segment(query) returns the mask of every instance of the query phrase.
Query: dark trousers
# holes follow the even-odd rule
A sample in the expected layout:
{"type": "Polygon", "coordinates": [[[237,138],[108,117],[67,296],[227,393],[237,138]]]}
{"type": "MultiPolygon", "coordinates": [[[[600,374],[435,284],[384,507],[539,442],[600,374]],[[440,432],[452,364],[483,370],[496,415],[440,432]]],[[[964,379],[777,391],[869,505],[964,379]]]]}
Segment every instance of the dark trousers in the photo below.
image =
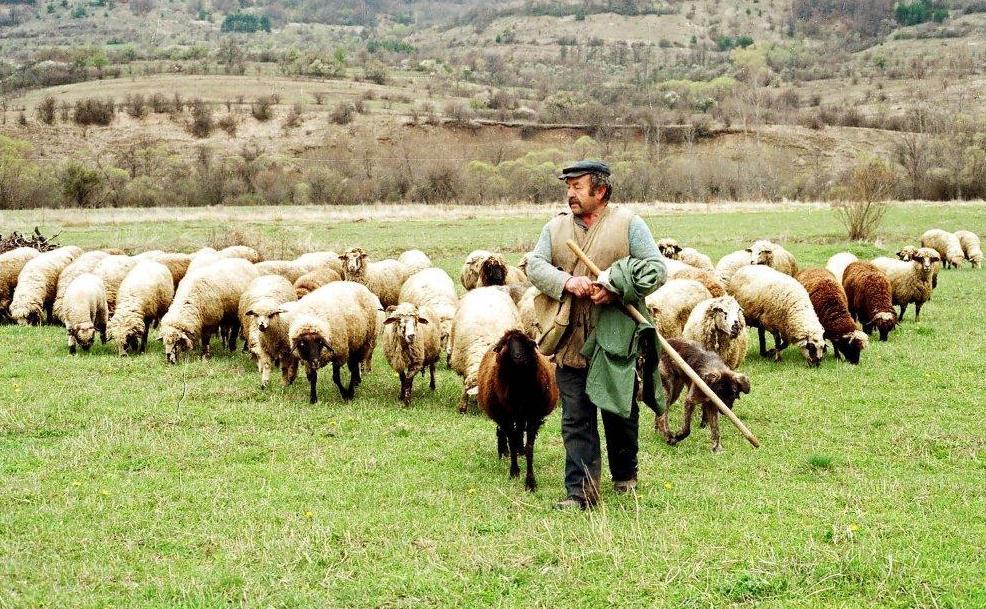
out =
{"type": "Polygon", "coordinates": [[[607,445],[609,467],[614,481],[623,481],[637,478],[637,466],[639,409],[635,399],[628,419],[595,406],[586,394],[587,370],[566,367],[556,369],[556,378],[562,401],[562,414],[561,427],[566,453],[565,484],[568,495],[581,498],[593,504],[598,498],[601,469],[601,452],[597,421],[597,410],[601,414],[607,445]]]}

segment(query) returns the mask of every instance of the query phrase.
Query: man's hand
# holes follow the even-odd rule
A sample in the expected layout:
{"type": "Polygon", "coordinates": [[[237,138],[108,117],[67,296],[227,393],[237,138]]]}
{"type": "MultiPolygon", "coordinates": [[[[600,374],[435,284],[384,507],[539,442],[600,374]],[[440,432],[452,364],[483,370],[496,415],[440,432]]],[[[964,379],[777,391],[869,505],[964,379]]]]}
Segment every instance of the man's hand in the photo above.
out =
{"type": "Polygon", "coordinates": [[[619,299],[617,294],[608,290],[601,285],[597,284],[592,284],[590,288],[589,295],[593,303],[597,305],[607,305],[615,302],[619,299]]]}
{"type": "Polygon", "coordinates": [[[592,280],[585,276],[573,276],[564,284],[564,290],[569,292],[578,297],[585,297],[590,295],[593,285],[592,280]]]}

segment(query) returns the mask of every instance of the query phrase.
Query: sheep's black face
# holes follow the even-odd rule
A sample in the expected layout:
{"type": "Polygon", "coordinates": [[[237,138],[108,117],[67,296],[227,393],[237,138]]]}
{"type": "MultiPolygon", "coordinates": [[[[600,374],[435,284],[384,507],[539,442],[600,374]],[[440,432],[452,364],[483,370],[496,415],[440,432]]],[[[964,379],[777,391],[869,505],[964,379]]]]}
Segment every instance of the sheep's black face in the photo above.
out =
{"type": "Polygon", "coordinates": [[[491,286],[504,285],[506,280],[507,272],[507,266],[500,261],[494,258],[489,258],[483,262],[480,272],[483,284],[487,286],[491,286]]]}
{"type": "Polygon", "coordinates": [[[125,354],[137,354],[140,350],[141,340],[139,336],[135,334],[130,334],[126,336],[123,345],[123,350],[125,354]]]}
{"type": "Polygon", "coordinates": [[[887,342],[889,333],[896,327],[897,321],[896,313],[881,313],[876,315],[873,321],[873,325],[878,329],[881,341],[887,342]]]}
{"type": "Polygon", "coordinates": [[[71,332],[78,346],[88,352],[94,343],[96,334],[95,328],[91,323],[86,323],[74,328],[71,332]]]}
{"type": "Polygon", "coordinates": [[[26,325],[35,326],[40,326],[42,321],[40,311],[31,311],[25,319],[26,325]]]}
{"type": "Polygon", "coordinates": [[[864,345],[862,340],[852,335],[848,335],[836,339],[839,350],[851,364],[859,364],[861,353],[864,345]]]}
{"type": "Polygon", "coordinates": [[[299,358],[311,365],[318,366],[321,362],[323,351],[331,355],[331,351],[321,337],[317,335],[305,335],[296,339],[294,349],[299,358]]]}
{"type": "Polygon", "coordinates": [[[810,339],[804,341],[801,347],[801,350],[810,367],[818,367],[827,347],[823,341],[820,342],[810,339]]]}
{"type": "Polygon", "coordinates": [[[512,362],[519,367],[525,367],[530,365],[535,359],[535,354],[534,343],[527,337],[519,334],[511,338],[508,344],[508,348],[509,356],[512,362]]]}

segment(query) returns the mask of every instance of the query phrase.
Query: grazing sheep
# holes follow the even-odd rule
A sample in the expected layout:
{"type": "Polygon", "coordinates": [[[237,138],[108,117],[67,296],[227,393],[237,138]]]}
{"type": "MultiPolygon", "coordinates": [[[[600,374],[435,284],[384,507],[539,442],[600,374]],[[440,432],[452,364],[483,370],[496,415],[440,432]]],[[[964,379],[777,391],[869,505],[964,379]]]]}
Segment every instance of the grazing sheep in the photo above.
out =
{"type": "Polygon", "coordinates": [[[56,288],[56,294],[52,309],[53,316],[61,320],[63,315],[61,310],[65,292],[75,278],[85,273],[90,273],[94,271],[101,261],[110,255],[103,250],[93,250],[95,251],[84,252],[78,257],[61,272],[58,278],[58,282],[56,288]]]}
{"type": "Polygon", "coordinates": [[[297,298],[300,298],[317,289],[329,283],[342,280],[341,275],[328,265],[309,272],[296,279],[293,284],[297,298]]]}
{"type": "Polygon", "coordinates": [[[256,263],[261,261],[261,258],[259,254],[254,248],[243,245],[234,245],[225,248],[217,252],[217,255],[221,258],[239,258],[244,259],[252,263],[256,263]]]}
{"type": "Polygon", "coordinates": [[[364,284],[348,281],[329,283],[299,300],[292,313],[289,328],[290,343],[294,356],[304,364],[310,388],[310,403],[317,403],[317,371],[330,362],[333,368],[333,380],[344,400],[351,400],[361,380],[360,366],[372,357],[379,329],[378,313],[380,308],[380,301],[364,284]],[[340,373],[342,365],[347,365],[350,373],[349,387],[343,387],[340,373]]]}
{"type": "MultiPolygon", "coordinates": [[[[656,430],[664,435],[667,442],[673,446],[690,435],[692,417],[696,406],[702,406],[702,426],[708,426],[711,436],[713,452],[722,452],[718,423],[719,409],[685,374],[671,359],[667,352],[663,351],[660,358],[659,370],[665,395],[666,411],[654,421],[656,430]],[[672,434],[668,425],[667,410],[678,398],[685,387],[690,387],[685,399],[682,429],[676,434],[672,434]]],[[[730,410],[743,393],[749,394],[751,389],[749,378],[745,375],[731,370],[723,361],[716,352],[703,349],[701,345],[684,339],[672,338],[667,341],[730,410]]]]}
{"type": "Polygon", "coordinates": [[[192,255],[181,253],[157,251],[151,255],[143,254],[134,257],[140,259],[149,259],[160,263],[167,267],[172,276],[174,289],[177,289],[177,287],[186,274],[193,259],[192,255]]]}
{"type": "Polygon", "coordinates": [[[441,348],[448,358],[451,351],[451,345],[450,341],[452,322],[458,305],[458,300],[454,283],[452,279],[443,269],[432,267],[417,272],[412,275],[404,282],[399,295],[399,301],[413,304],[420,308],[427,307],[434,313],[438,321],[441,348]]]}
{"type": "Polygon", "coordinates": [[[699,282],[688,279],[675,279],[666,282],[659,288],[645,298],[645,303],[653,318],[658,332],[666,338],[681,336],[685,325],[691,312],[697,304],[713,297],[708,289],[699,282]]]}
{"type": "Polygon", "coordinates": [[[112,255],[102,259],[92,272],[103,279],[106,291],[108,308],[110,316],[114,314],[120,285],[131,270],[139,263],[138,259],[125,255],[112,255]]]}
{"type": "Polygon", "coordinates": [[[389,309],[384,324],[382,339],[383,352],[388,362],[397,373],[401,384],[398,399],[406,405],[410,405],[414,376],[419,373],[423,374],[427,368],[430,372],[430,390],[435,391],[435,367],[441,353],[441,344],[437,318],[433,312],[426,307],[419,308],[412,303],[403,302],[396,307],[389,309]]]}
{"type": "Polygon", "coordinates": [[[534,443],[539,430],[558,402],[559,394],[552,363],[538,351],[534,339],[515,329],[506,332],[483,357],[479,367],[477,401],[481,410],[496,423],[497,451],[499,458],[510,455],[510,478],[519,477],[518,456],[523,445],[526,463],[525,489],[532,492],[538,487],[534,472],[534,443]]]}
{"type": "Polygon", "coordinates": [[[715,268],[710,257],[694,248],[688,247],[682,249],[678,255],[678,259],[688,265],[695,268],[708,271],[714,271],[715,268]]]}
{"type": "Polygon", "coordinates": [[[737,270],[745,266],[751,265],[751,252],[748,250],[738,250],[724,256],[717,263],[715,269],[715,273],[720,282],[728,287],[732,276],[737,270]]]}
{"type": "Polygon", "coordinates": [[[252,280],[239,299],[237,312],[240,328],[240,336],[244,341],[244,351],[256,354],[254,348],[258,331],[255,325],[257,318],[257,309],[275,310],[285,302],[293,301],[297,299],[294,286],[282,276],[273,274],[260,276],[252,280]]]}
{"type": "Polygon", "coordinates": [[[298,359],[292,351],[289,334],[291,315],[298,302],[293,300],[274,306],[272,300],[262,300],[247,311],[247,315],[252,318],[252,326],[255,330],[253,349],[258,361],[258,370],[261,376],[261,389],[267,389],[273,368],[280,367],[284,387],[292,384],[297,377],[298,359]]]}
{"type": "Polygon", "coordinates": [[[842,285],[844,271],[848,265],[859,260],[856,256],[849,252],[840,252],[830,257],[826,264],[826,269],[833,274],[839,284],[842,285]]]}
{"type": "Polygon", "coordinates": [[[824,329],[824,337],[832,343],[834,356],[838,359],[843,355],[851,364],[858,364],[862,350],[868,346],[868,335],[859,330],[849,311],[848,300],[842,285],[829,270],[819,268],[810,268],[800,271],[795,278],[805,287],[817,316],[824,329]]]}
{"type": "Polygon", "coordinates": [[[508,265],[502,255],[498,254],[492,254],[480,263],[478,280],[475,287],[505,286],[503,285],[519,285],[526,288],[530,284],[525,274],[517,267],[508,265]]]}
{"type": "Polygon", "coordinates": [[[341,275],[343,274],[343,264],[338,253],[331,251],[317,251],[303,254],[296,258],[294,262],[307,268],[305,272],[326,266],[330,266],[334,270],[341,275]]]}
{"type": "Polygon", "coordinates": [[[419,271],[433,266],[431,260],[422,250],[412,249],[404,252],[399,256],[397,260],[408,267],[411,274],[415,273],[419,271]]]}
{"type": "Polygon", "coordinates": [[[790,344],[797,345],[810,366],[817,367],[827,348],[824,336],[824,329],[818,319],[807,291],[797,280],[766,265],[754,265],[738,269],[730,279],[729,290],[742,307],[748,325],[758,328],[760,354],[766,357],[772,354],[775,361],[781,361],[781,352],[790,344]],[[769,354],[766,349],[765,332],[773,334],[775,347],[769,354]]]}
{"type": "Polygon", "coordinates": [[[907,245],[900,248],[896,253],[897,258],[903,261],[909,261],[917,254],[918,248],[915,246],[907,245]]]}
{"type": "Polygon", "coordinates": [[[26,262],[18,274],[9,309],[11,318],[21,325],[39,325],[43,322],[52,318],[52,309],[56,294],[58,278],[62,271],[76,258],[82,254],[82,250],[75,246],[65,246],[37,255],[26,262]]]}
{"type": "Polygon", "coordinates": [[[916,308],[915,321],[920,321],[920,311],[924,303],[931,299],[933,288],[934,270],[934,263],[941,260],[939,253],[932,248],[922,247],[914,257],[907,262],[887,257],[879,257],[873,260],[873,264],[885,274],[890,282],[892,294],[892,303],[900,307],[897,321],[903,321],[908,304],[914,303],[916,308]]]}
{"type": "Polygon", "coordinates": [[[767,240],[758,240],[753,244],[749,250],[751,254],[751,263],[755,265],[766,265],[792,277],[797,274],[798,269],[795,257],[780,245],[767,240]]]}
{"type": "Polygon", "coordinates": [[[462,268],[460,276],[460,282],[467,291],[474,289],[478,286],[480,268],[483,262],[494,253],[484,250],[474,250],[467,256],[462,268]]]}
{"type": "Polygon", "coordinates": [[[469,396],[477,393],[479,368],[484,355],[507,331],[520,328],[519,312],[512,299],[503,291],[494,287],[481,287],[469,291],[461,300],[453,321],[451,336],[452,351],[450,363],[453,370],[463,378],[463,389],[459,404],[459,413],[466,413],[469,396]]]}
{"type": "Polygon", "coordinates": [[[959,230],[954,233],[959,240],[962,249],[964,254],[965,258],[971,262],[972,267],[977,269],[981,267],[983,255],[979,236],[971,231],[963,230],[959,230]]]}
{"type": "Polygon", "coordinates": [[[920,240],[922,247],[931,248],[937,252],[945,269],[952,268],[960,268],[965,259],[965,255],[960,240],[955,234],[939,229],[930,229],[923,234],[920,240]]]}
{"type": "Polygon", "coordinates": [[[20,247],[0,254],[0,321],[8,316],[13,293],[17,284],[18,276],[28,261],[38,256],[40,252],[36,248],[26,247],[20,247]]]}
{"type": "Polygon", "coordinates": [[[217,261],[204,268],[189,272],[179,286],[171,306],[160,322],[160,338],[163,342],[166,360],[174,365],[182,353],[193,350],[196,342],[200,342],[202,357],[209,357],[211,337],[224,326],[230,329],[226,341],[229,351],[234,351],[238,327],[238,306],[241,295],[258,275],[254,266],[244,259],[231,258],[217,261]]]}
{"type": "Polygon", "coordinates": [[[876,328],[879,332],[881,341],[887,341],[890,332],[896,327],[898,318],[892,302],[892,288],[886,275],[869,261],[855,261],[846,266],[843,276],[843,287],[846,293],[850,313],[854,319],[862,324],[863,332],[869,335],[876,328]]]}
{"type": "Polygon", "coordinates": [[[87,353],[94,343],[97,332],[105,345],[107,339],[106,330],[108,316],[106,294],[102,279],[91,273],[83,273],[75,278],[67,288],[64,296],[62,320],[68,332],[68,345],[70,354],[75,355],[80,346],[87,353]]]}
{"type": "Polygon", "coordinates": [[[408,267],[396,260],[388,259],[370,263],[368,254],[362,248],[352,248],[339,256],[343,264],[342,278],[346,281],[350,281],[366,285],[370,291],[378,297],[384,307],[395,306],[399,303],[399,296],[401,288],[404,282],[410,275],[408,267]]]}
{"type": "Polygon", "coordinates": [[[186,270],[186,275],[190,274],[195,271],[202,269],[221,259],[216,250],[209,247],[205,247],[191,254],[191,261],[186,270]]]}
{"type": "Polygon", "coordinates": [[[666,276],[666,280],[677,279],[691,279],[703,284],[713,297],[719,297],[726,294],[725,286],[713,272],[686,265],[675,266],[673,270],[669,270],[666,276]]]}
{"type": "Polygon", "coordinates": [[[296,281],[302,276],[310,272],[312,269],[293,260],[269,260],[261,262],[255,264],[255,267],[261,275],[280,275],[292,283],[296,281]]]}
{"type": "Polygon", "coordinates": [[[139,261],[123,280],[119,287],[115,312],[109,322],[107,328],[109,339],[117,343],[121,356],[146,352],[149,328],[161,320],[170,306],[174,296],[173,276],[168,267],[152,258],[144,258],[139,261]]]}
{"type": "Polygon", "coordinates": [[[705,349],[717,353],[729,368],[736,369],[744,362],[748,346],[748,335],[746,321],[739,303],[731,296],[726,295],[699,302],[691,311],[683,329],[682,338],[698,343],[705,349]]]}

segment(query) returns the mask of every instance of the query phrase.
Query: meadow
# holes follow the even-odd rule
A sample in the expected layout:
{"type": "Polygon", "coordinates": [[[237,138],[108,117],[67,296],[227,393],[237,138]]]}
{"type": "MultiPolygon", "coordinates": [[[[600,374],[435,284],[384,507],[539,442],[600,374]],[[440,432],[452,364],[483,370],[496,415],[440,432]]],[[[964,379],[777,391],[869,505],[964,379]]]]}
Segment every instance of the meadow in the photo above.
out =
{"type": "MultiPolygon", "coordinates": [[[[460,379],[442,366],[434,394],[419,379],[410,408],[397,403],[398,380],[380,353],[352,403],[343,402],[327,375],[320,375],[319,402],[309,406],[305,380],[261,391],[255,364],[241,352],[167,366],[156,341],[142,357],[120,358],[111,344],[72,358],[62,327],[0,328],[0,607],[352,607],[462,606],[467,607],[986,607],[986,437],[982,423],[985,273],[967,267],[944,273],[918,324],[911,311],[886,344],[873,341],[857,367],[828,358],[811,370],[794,348],[777,364],[758,357],[755,338],[743,370],[751,377],[752,391],[735,409],[764,445],[753,450],[729,424],[722,425],[724,454],[712,454],[705,429],[672,448],[654,433],[652,413],[641,415],[640,482],[636,495],[617,496],[606,483],[598,510],[558,513],[550,506],[564,495],[559,412],[552,415],[539,436],[536,467],[541,488],[530,495],[496,458],[494,425],[478,413],[456,414],[460,379]]],[[[213,218],[196,210],[132,211],[106,222],[64,221],[38,211],[0,212],[0,229],[60,231],[59,242],[87,247],[187,249],[242,240],[275,256],[360,245],[379,258],[417,247],[456,278],[464,256],[476,247],[504,251],[514,263],[532,246],[551,207],[538,214],[437,213],[404,219],[324,219],[287,208],[234,210],[213,218]]],[[[848,249],[863,257],[891,254],[930,227],[986,233],[986,205],[904,204],[892,207],[876,242],[850,245],[831,211],[809,206],[760,211],[666,213],[661,207],[640,207],[656,237],[671,236],[716,258],[762,237],[781,242],[804,266],[823,265],[831,254],[848,249]]],[[[671,410],[672,427],[680,422],[680,404],[671,410]]]]}

